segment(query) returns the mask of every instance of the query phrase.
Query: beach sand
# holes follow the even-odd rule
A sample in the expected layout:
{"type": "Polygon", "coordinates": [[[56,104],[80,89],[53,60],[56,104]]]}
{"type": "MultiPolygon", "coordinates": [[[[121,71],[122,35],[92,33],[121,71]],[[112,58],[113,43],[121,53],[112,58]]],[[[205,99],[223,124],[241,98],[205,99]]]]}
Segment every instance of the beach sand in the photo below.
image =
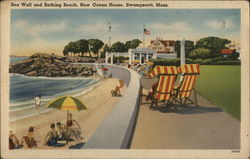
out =
{"type": "MultiPolygon", "coordinates": [[[[88,139],[91,135],[98,127],[115,105],[122,97],[112,97],[110,92],[114,89],[118,82],[118,79],[112,78],[102,80],[102,83],[91,91],[78,97],[88,108],[87,110],[83,110],[79,112],[70,111],[72,114],[74,119],[80,124],[83,141],[79,144],[84,144],[88,139]]],[[[26,135],[30,126],[34,127],[35,138],[38,146],[34,149],[64,149],[68,148],[77,144],[77,141],[71,141],[68,145],[59,148],[44,146],[44,139],[46,135],[50,128],[50,123],[55,123],[59,121],[64,124],[66,123],[66,119],[67,111],[61,111],[56,109],[51,111],[35,116],[23,119],[16,121],[10,123],[10,130],[14,130],[14,132],[20,141],[22,136],[26,135]]],[[[122,87],[121,93],[123,94],[127,87],[122,87]]]]}

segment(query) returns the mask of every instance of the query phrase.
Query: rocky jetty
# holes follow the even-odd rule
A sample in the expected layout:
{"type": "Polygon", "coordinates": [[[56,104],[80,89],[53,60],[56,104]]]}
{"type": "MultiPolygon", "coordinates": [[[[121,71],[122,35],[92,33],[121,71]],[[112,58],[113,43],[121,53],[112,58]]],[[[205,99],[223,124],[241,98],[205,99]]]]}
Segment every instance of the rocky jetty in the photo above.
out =
{"type": "Polygon", "coordinates": [[[38,53],[29,57],[28,59],[10,64],[10,68],[8,72],[13,73],[23,74],[27,76],[38,76],[55,77],[76,76],[90,76],[94,74],[96,72],[95,67],[89,65],[79,64],[72,64],[72,62],[94,62],[94,60],[89,58],[71,57],[62,57],[53,55],[38,53]]]}

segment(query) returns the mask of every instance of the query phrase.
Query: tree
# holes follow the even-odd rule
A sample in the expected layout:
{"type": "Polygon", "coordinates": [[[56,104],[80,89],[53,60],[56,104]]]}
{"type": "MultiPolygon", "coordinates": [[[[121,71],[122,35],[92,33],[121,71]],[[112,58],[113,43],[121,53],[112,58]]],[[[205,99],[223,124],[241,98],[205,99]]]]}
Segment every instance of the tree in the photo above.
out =
{"type": "Polygon", "coordinates": [[[203,48],[210,49],[211,51],[211,57],[214,57],[221,56],[221,50],[226,48],[225,45],[226,44],[230,43],[231,41],[226,39],[222,39],[218,37],[214,37],[213,36],[209,37],[206,37],[201,39],[196,42],[196,46],[194,47],[198,48],[202,47],[203,48]]]}
{"type": "Polygon", "coordinates": [[[75,42],[76,44],[77,50],[79,54],[80,52],[82,57],[84,53],[89,51],[88,41],[84,39],[80,39],[82,40],[79,40],[75,42]]]}
{"type": "Polygon", "coordinates": [[[102,52],[101,53],[101,58],[105,58],[106,54],[106,52],[110,52],[110,49],[108,45],[106,44],[105,44],[102,52]]]}
{"type": "Polygon", "coordinates": [[[73,54],[77,53],[77,50],[75,42],[70,41],[64,48],[63,52],[64,56],[66,55],[70,55],[70,53],[73,54]]]}
{"type": "Polygon", "coordinates": [[[89,39],[88,41],[90,48],[88,49],[98,56],[99,49],[105,44],[100,40],[98,39],[89,39]]]}
{"type": "Polygon", "coordinates": [[[64,48],[63,53],[64,56],[68,56],[69,54],[69,48],[67,44],[64,48]]]}
{"type": "MultiPolygon", "coordinates": [[[[194,43],[194,42],[190,40],[186,40],[185,43],[185,53],[186,57],[189,57],[189,53],[195,48],[194,43]]],[[[175,44],[175,50],[177,54],[177,57],[180,57],[180,49],[181,45],[180,47],[180,41],[176,41],[175,44]]]]}
{"type": "Polygon", "coordinates": [[[117,41],[119,42],[114,43],[111,47],[110,51],[113,52],[126,52],[126,48],[124,43],[117,41]]]}
{"type": "Polygon", "coordinates": [[[191,58],[196,59],[206,59],[210,57],[211,55],[211,50],[210,49],[202,48],[198,48],[193,50],[192,50],[189,55],[191,58]]]}
{"type": "Polygon", "coordinates": [[[228,55],[228,59],[235,61],[237,61],[239,57],[239,53],[237,53],[234,49],[234,52],[233,53],[228,55]]]}
{"type": "Polygon", "coordinates": [[[134,39],[131,41],[126,41],[125,46],[126,51],[128,51],[128,49],[132,49],[138,47],[141,42],[139,39],[134,39]]]}

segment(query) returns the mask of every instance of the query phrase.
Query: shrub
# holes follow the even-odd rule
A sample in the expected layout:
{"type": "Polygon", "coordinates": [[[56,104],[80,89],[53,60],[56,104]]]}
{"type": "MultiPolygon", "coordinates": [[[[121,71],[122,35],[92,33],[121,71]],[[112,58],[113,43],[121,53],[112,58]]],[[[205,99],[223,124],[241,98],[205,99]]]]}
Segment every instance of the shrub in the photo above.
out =
{"type": "Polygon", "coordinates": [[[241,61],[217,61],[216,64],[219,65],[241,65],[241,61]]]}
{"type": "Polygon", "coordinates": [[[178,58],[174,59],[154,59],[150,61],[153,62],[153,66],[159,65],[164,66],[179,66],[180,64],[180,59],[178,58]]]}
{"type": "Polygon", "coordinates": [[[186,58],[186,63],[189,64],[193,64],[194,62],[194,60],[190,58],[186,58]]]}
{"type": "Polygon", "coordinates": [[[203,62],[203,64],[212,64],[213,63],[212,59],[204,59],[203,62]]]}
{"type": "MultiPolygon", "coordinates": [[[[118,56],[116,57],[115,55],[113,58],[113,63],[117,63],[119,59],[120,64],[121,62],[122,64],[124,60],[128,60],[129,58],[128,57],[118,56]]],[[[111,62],[111,58],[109,58],[108,60],[109,64],[111,62]]]]}
{"type": "Polygon", "coordinates": [[[213,58],[212,61],[222,61],[226,60],[223,56],[220,56],[213,58]]]}
{"type": "Polygon", "coordinates": [[[210,57],[211,55],[211,50],[210,49],[202,48],[198,48],[193,50],[192,50],[189,55],[191,58],[196,59],[205,59],[210,57]]]}
{"type": "Polygon", "coordinates": [[[194,60],[194,63],[201,64],[203,64],[203,59],[198,59],[194,60]]]}

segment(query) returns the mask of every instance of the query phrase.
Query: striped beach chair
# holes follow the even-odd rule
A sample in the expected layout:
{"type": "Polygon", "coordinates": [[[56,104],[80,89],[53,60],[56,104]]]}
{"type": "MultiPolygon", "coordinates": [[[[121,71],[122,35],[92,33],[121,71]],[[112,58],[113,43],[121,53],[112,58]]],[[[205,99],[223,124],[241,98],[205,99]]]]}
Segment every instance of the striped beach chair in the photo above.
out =
{"type": "Polygon", "coordinates": [[[150,108],[154,105],[158,106],[158,103],[161,102],[168,102],[165,104],[171,104],[173,100],[171,97],[171,92],[172,92],[174,88],[174,84],[177,77],[178,73],[176,66],[156,66],[153,70],[149,75],[151,77],[158,76],[158,82],[156,90],[153,93],[153,95],[151,99],[152,102],[150,108]]]}
{"type": "Polygon", "coordinates": [[[197,106],[198,106],[197,101],[197,97],[196,93],[194,89],[196,82],[200,73],[200,68],[199,64],[185,64],[177,68],[179,74],[183,75],[183,78],[180,85],[176,87],[175,87],[173,92],[175,99],[176,102],[182,105],[193,104],[197,106]],[[192,91],[194,92],[194,95],[195,101],[194,101],[190,99],[192,91]]]}

